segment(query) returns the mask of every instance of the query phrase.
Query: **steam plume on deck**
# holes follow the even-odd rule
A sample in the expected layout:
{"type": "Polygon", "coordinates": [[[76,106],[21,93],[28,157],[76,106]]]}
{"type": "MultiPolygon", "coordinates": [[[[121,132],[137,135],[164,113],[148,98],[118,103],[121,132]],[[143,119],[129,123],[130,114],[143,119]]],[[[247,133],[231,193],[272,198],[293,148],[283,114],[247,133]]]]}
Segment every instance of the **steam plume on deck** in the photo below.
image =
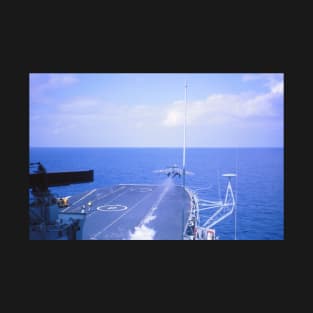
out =
{"type": "Polygon", "coordinates": [[[150,228],[146,225],[158,217],[157,216],[153,214],[157,211],[158,207],[162,200],[170,189],[173,188],[174,184],[172,179],[171,178],[167,178],[162,185],[163,190],[159,197],[154,204],[142,221],[141,221],[139,225],[135,227],[135,230],[132,234],[130,231],[129,239],[132,240],[153,240],[156,233],[154,229],[150,228]]]}

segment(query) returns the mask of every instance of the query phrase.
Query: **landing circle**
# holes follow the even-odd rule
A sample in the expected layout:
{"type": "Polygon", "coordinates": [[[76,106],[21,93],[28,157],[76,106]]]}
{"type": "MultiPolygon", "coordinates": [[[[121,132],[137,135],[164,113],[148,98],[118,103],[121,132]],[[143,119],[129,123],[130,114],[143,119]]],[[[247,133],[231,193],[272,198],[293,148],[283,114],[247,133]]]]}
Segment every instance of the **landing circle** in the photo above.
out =
{"type": "Polygon", "coordinates": [[[97,207],[97,209],[98,211],[107,212],[119,211],[123,211],[128,209],[128,207],[124,205],[118,205],[120,204],[115,205],[112,204],[108,205],[104,205],[97,207]]]}

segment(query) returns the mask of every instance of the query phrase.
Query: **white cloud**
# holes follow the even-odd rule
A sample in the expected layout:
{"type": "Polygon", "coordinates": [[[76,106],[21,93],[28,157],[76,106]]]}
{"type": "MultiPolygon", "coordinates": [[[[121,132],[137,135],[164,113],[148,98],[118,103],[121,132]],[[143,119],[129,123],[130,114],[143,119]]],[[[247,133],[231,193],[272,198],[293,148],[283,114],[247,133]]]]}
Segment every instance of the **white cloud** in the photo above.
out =
{"type": "Polygon", "coordinates": [[[39,120],[40,120],[41,116],[37,114],[30,116],[30,118],[32,121],[39,120]]]}
{"type": "Polygon", "coordinates": [[[284,74],[282,73],[262,73],[257,74],[243,74],[242,79],[242,81],[247,82],[257,80],[263,81],[263,85],[267,87],[271,90],[272,93],[283,93],[283,87],[284,83],[283,78],[284,80],[284,74]]]}
{"type": "Polygon", "coordinates": [[[269,75],[270,75],[272,74],[260,73],[253,73],[251,74],[243,74],[242,79],[243,81],[247,81],[260,80],[268,79],[269,75]]]}
{"type": "MultiPolygon", "coordinates": [[[[176,101],[169,105],[152,106],[146,105],[114,105],[99,97],[76,97],[64,103],[55,104],[55,110],[45,117],[46,125],[50,125],[49,130],[53,135],[77,136],[88,143],[97,142],[109,145],[113,145],[119,142],[125,142],[129,145],[165,145],[169,142],[180,144],[182,127],[184,122],[184,101],[176,101]]],[[[280,115],[276,107],[278,100],[282,98],[280,92],[283,86],[276,83],[272,90],[265,93],[254,94],[250,93],[234,94],[212,94],[205,99],[189,102],[187,108],[187,126],[210,127],[211,131],[217,127],[242,127],[250,125],[265,118],[272,118],[280,115]]],[[[33,111],[34,116],[39,113],[33,111]]]]}
{"type": "Polygon", "coordinates": [[[46,101],[44,96],[45,92],[53,89],[62,88],[75,84],[80,81],[75,75],[71,74],[30,74],[30,96],[33,101],[37,102],[41,102],[46,101]]]}
{"type": "Polygon", "coordinates": [[[144,125],[145,124],[141,122],[137,122],[134,124],[136,129],[142,129],[144,125]]]}
{"type": "Polygon", "coordinates": [[[243,74],[242,76],[242,80],[245,82],[248,81],[258,80],[262,80],[266,82],[266,81],[281,80],[283,79],[283,74],[281,73],[251,73],[247,74],[243,74]]]}
{"type": "MultiPolygon", "coordinates": [[[[31,134],[36,133],[45,134],[47,143],[50,139],[56,142],[66,142],[70,145],[74,145],[75,139],[83,145],[132,146],[170,146],[182,144],[182,128],[184,121],[184,101],[178,101],[156,105],[143,104],[139,105],[115,104],[110,103],[99,95],[86,97],[78,96],[59,102],[48,94],[51,98],[48,106],[30,106],[31,134]]],[[[229,138],[235,135],[235,131],[240,131],[248,133],[252,129],[265,133],[271,123],[273,129],[278,121],[280,129],[283,119],[283,91],[284,87],[282,75],[271,76],[267,74],[262,76],[260,83],[267,87],[264,92],[249,92],[237,94],[212,94],[203,99],[188,101],[187,112],[187,125],[193,127],[187,128],[187,138],[193,131],[192,142],[197,145],[213,144],[209,137],[216,137],[215,134],[219,133],[219,142],[222,142],[222,136],[229,138]]],[[[49,80],[52,87],[71,85],[75,83],[75,78],[63,78],[59,76],[50,76],[49,80]]],[[[36,78],[36,84],[43,83],[42,79],[36,78]]],[[[245,136],[237,135],[238,139],[245,136]]],[[[44,81],[47,83],[47,74],[44,81]]]]}
{"type": "MultiPolygon", "coordinates": [[[[283,75],[279,74],[247,74],[242,77],[244,81],[260,79],[264,80],[263,84],[268,88],[268,92],[258,93],[253,93],[249,92],[237,94],[214,94],[210,95],[205,99],[197,101],[189,101],[187,108],[187,125],[198,125],[211,124],[221,125],[230,122],[246,120],[250,118],[262,118],[279,116],[281,109],[277,105],[277,100],[281,100],[281,104],[283,104],[283,98],[282,98],[284,86],[283,79],[283,75]]],[[[171,104],[166,110],[162,123],[165,127],[171,127],[182,126],[184,122],[184,103],[182,101],[171,104]]]]}
{"type": "MultiPolygon", "coordinates": [[[[268,117],[277,115],[276,109],[273,101],[280,93],[282,86],[278,85],[274,87],[274,92],[254,95],[246,94],[241,94],[237,95],[233,94],[228,94],[210,95],[207,99],[200,101],[193,101],[188,103],[187,112],[187,123],[188,125],[209,123],[222,124],[232,119],[244,119],[254,117],[268,117]]],[[[166,113],[162,125],[170,127],[184,125],[183,113],[184,107],[182,103],[177,103],[170,106],[166,113]]]]}
{"type": "Polygon", "coordinates": [[[274,94],[278,93],[279,94],[283,94],[284,90],[284,86],[283,82],[277,82],[279,83],[274,83],[271,87],[271,92],[274,94]]]}
{"type": "Polygon", "coordinates": [[[61,103],[58,105],[60,113],[61,112],[75,114],[87,114],[93,112],[98,112],[99,114],[99,109],[103,106],[101,101],[98,99],[90,97],[89,98],[85,97],[77,97],[69,101],[64,103],[61,103]]]}
{"type": "Polygon", "coordinates": [[[71,74],[50,74],[49,77],[47,84],[50,87],[60,87],[70,85],[78,82],[78,78],[75,75],[71,74]]]}
{"type": "Polygon", "coordinates": [[[163,121],[163,125],[170,127],[182,125],[184,120],[183,115],[183,113],[179,107],[178,106],[168,111],[164,120],[163,121]]]}

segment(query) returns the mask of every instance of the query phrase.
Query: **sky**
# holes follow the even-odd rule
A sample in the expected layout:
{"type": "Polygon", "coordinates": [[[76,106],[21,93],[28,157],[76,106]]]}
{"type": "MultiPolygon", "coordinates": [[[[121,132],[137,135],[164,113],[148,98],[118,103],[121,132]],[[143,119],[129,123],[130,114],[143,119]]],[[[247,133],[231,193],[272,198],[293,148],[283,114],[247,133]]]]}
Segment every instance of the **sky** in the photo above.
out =
{"type": "Polygon", "coordinates": [[[181,147],[183,143],[185,96],[185,82],[187,81],[186,147],[283,147],[284,135],[284,73],[234,73],[230,74],[194,73],[150,73],[106,73],[102,74],[74,73],[30,73],[29,78],[29,143],[31,147],[181,147]]]}

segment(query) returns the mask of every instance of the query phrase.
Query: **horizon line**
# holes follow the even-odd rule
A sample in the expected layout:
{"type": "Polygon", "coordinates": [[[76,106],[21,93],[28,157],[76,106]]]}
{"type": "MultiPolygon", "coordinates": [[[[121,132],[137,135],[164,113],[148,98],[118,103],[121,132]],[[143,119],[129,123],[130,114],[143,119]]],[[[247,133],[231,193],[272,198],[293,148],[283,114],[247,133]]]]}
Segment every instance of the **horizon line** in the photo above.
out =
{"type": "MultiPolygon", "coordinates": [[[[182,147],[180,146],[29,146],[29,148],[173,148],[178,149],[176,148],[182,149],[182,147]]],[[[191,147],[186,147],[186,149],[191,148],[241,148],[284,148],[284,146],[189,146],[191,147]]]]}

